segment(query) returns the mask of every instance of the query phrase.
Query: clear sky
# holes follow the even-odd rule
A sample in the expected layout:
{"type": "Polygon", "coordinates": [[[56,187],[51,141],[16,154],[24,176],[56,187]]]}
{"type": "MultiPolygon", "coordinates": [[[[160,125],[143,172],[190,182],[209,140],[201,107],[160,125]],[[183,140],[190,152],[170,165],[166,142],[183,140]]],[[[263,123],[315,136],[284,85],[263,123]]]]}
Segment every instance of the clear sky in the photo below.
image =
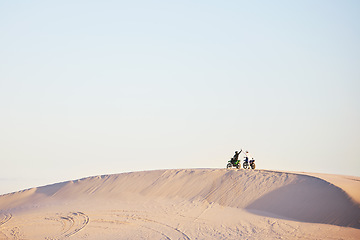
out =
{"type": "Polygon", "coordinates": [[[0,194],[51,183],[95,175],[157,169],[190,168],[224,168],[236,149],[247,149],[255,158],[259,169],[317,172],[360,176],[360,1],[354,1],[157,1],[10,1],[0,0],[0,194]]]}

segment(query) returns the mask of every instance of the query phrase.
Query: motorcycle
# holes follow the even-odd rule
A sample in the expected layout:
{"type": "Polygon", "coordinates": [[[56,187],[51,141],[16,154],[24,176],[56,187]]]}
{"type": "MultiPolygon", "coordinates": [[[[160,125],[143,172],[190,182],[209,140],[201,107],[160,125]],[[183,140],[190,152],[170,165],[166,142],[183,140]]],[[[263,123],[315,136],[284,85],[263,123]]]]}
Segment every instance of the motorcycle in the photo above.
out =
{"type": "Polygon", "coordinates": [[[237,167],[235,168],[240,169],[240,160],[238,160],[234,162],[232,158],[231,160],[229,160],[227,165],[226,168],[228,169],[233,167],[237,167]]]}
{"type": "Polygon", "coordinates": [[[226,168],[228,169],[233,167],[237,167],[235,168],[240,169],[241,165],[240,160],[238,160],[238,158],[241,152],[242,152],[242,148],[239,152],[237,150],[235,153],[234,157],[233,157],[229,160],[227,165],[226,168]]]}
{"type": "Polygon", "coordinates": [[[243,167],[244,169],[248,169],[252,168],[250,169],[255,169],[256,165],[255,164],[255,160],[253,159],[249,161],[248,158],[245,158],[244,160],[243,167]]]}

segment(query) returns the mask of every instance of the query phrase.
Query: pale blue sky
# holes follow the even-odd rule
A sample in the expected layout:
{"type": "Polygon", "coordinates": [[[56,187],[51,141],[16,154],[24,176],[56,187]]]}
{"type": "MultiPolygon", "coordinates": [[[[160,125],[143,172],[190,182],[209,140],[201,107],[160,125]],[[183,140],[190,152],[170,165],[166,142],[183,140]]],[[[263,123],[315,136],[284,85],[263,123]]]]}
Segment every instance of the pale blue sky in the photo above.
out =
{"type": "Polygon", "coordinates": [[[223,168],[234,151],[243,147],[252,153],[260,169],[319,172],[360,176],[360,1],[0,1],[0,193],[93,175],[168,168],[223,168]]]}

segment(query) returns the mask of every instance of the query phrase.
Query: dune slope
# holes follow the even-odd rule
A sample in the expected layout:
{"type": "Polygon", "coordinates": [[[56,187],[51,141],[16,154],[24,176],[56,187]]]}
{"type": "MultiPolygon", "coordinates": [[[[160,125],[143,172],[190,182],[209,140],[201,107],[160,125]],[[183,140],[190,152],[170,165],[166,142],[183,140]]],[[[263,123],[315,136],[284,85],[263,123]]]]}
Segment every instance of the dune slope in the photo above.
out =
{"type": "MultiPolygon", "coordinates": [[[[92,177],[27,190],[0,196],[0,211],[6,221],[12,216],[30,213],[35,210],[57,211],[57,209],[67,209],[76,205],[81,206],[82,211],[74,211],[67,213],[66,219],[77,219],[81,223],[91,224],[91,218],[82,212],[108,208],[112,211],[129,204],[156,206],[149,204],[153,201],[157,203],[167,201],[163,205],[171,204],[190,205],[186,207],[196,209],[206,207],[207,213],[203,212],[199,215],[210,215],[211,211],[208,210],[212,206],[220,206],[212,209],[237,209],[243,214],[258,215],[261,219],[269,217],[286,221],[323,224],[360,229],[360,206],[342,189],[322,179],[300,174],[259,170],[254,171],[249,170],[201,169],[189,170],[163,170],[127,173],[92,177]]],[[[211,221],[215,220],[218,216],[212,216],[211,221]]],[[[137,219],[127,217],[128,221],[137,219]]],[[[227,210],[222,210],[219,216],[227,210]]],[[[149,224],[148,228],[155,228],[149,224]]],[[[185,239],[191,237],[185,237],[178,232],[185,239]]],[[[181,211],[186,211],[180,206],[181,211]]],[[[187,213],[187,217],[193,214],[187,213]]],[[[230,217],[236,220],[235,216],[230,217]]],[[[243,219],[240,216],[237,220],[243,219]]],[[[135,236],[130,234],[130,238],[135,236]]]]}
{"type": "Polygon", "coordinates": [[[93,199],[102,198],[127,198],[138,194],[145,196],[170,198],[179,197],[190,201],[195,200],[201,200],[218,203],[223,206],[258,210],[301,221],[323,223],[360,228],[359,218],[360,214],[360,207],[351,200],[343,190],[323,180],[305,175],[282,173],[267,171],[237,171],[215,170],[160,170],[155,171],[127,173],[115,175],[107,175],[66,182],[28,190],[3,196],[0,199],[0,206],[10,208],[20,207],[29,204],[40,204],[49,201],[59,202],[89,196],[93,199]]]}

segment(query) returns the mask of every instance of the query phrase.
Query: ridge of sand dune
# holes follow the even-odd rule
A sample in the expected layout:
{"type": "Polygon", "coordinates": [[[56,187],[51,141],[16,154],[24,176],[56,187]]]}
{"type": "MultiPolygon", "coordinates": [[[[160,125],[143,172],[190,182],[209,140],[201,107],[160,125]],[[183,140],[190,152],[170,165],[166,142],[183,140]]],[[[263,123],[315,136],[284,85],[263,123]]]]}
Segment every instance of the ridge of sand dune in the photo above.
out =
{"type": "Polygon", "coordinates": [[[139,196],[170,199],[179,198],[189,201],[204,201],[210,203],[216,203],[222,206],[266,212],[289,219],[306,222],[321,223],[360,228],[360,208],[350,200],[348,195],[341,189],[319,178],[297,174],[256,170],[258,171],[230,171],[222,169],[190,169],[186,170],[162,170],[127,173],[92,177],[46,186],[6,195],[0,197],[0,209],[16,209],[58,203],[64,203],[78,199],[88,199],[88,202],[103,199],[135,199],[139,196]]]}
{"type": "MultiPolygon", "coordinates": [[[[91,177],[39,187],[0,196],[0,239],[127,239],[279,239],[360,239],[360,207],[350,196],[352,192],[348,184],[346,192],[337,185],[316,177],[302,174],[261,170],[191,169],[181,170],[162,170],[126,173],[91,177]]],[[[355,181],[351,186],[359,189],[359,182],[355,181]]]]}
{"type": "Polygon", "coordinates": [[[316,173],[300,173],[302,174],[312,176],[323,179],[324,180],[340,188],[346,192],[352,199],[354,201],[358,204],[360,205],[360,189],[359,185],[360,181],[360,177],[353,176],[339,175],[330,174],[316,173]]]}

